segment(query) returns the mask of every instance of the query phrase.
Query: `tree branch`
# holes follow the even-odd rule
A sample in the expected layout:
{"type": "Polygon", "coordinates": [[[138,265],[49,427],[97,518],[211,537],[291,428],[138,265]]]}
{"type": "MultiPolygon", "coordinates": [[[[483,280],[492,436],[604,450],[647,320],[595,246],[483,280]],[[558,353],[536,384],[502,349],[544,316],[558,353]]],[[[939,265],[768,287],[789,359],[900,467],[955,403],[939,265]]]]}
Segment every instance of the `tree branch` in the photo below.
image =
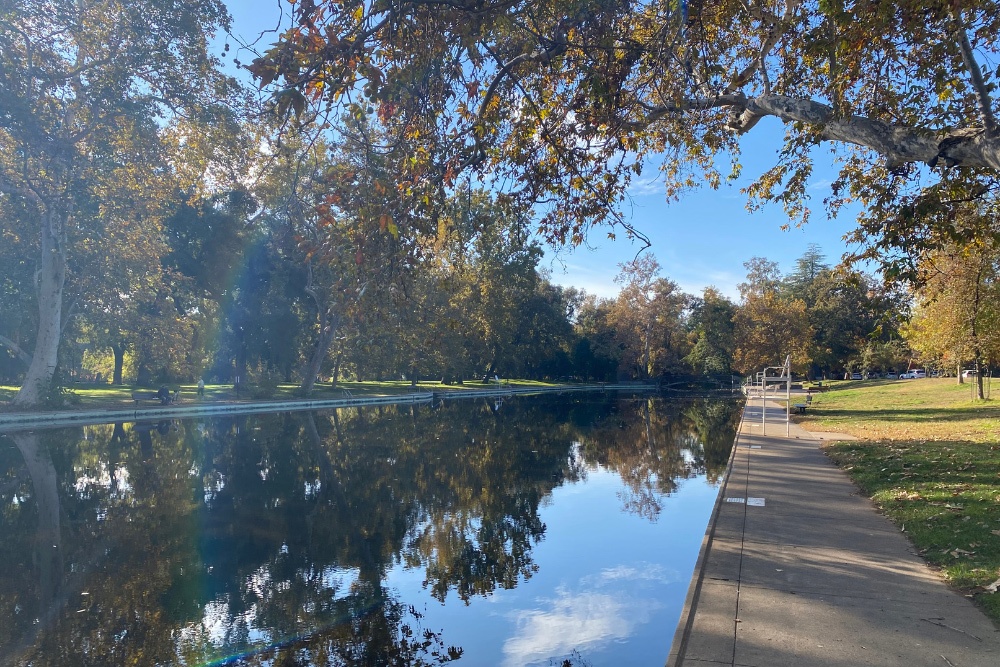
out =
{"type": "Polygon", "coordinates": [[[0,344],[7,348],[16,355],[15,356],[27,366],[30,366],[32,361],[32,356],[27,353],[13,341],[5,336],[0,335],[0,344]]]}
{"type": "Polygon", "coordinates": [[[991,139],[997,136],[997,122],[992,110],[990,96],[984,81],[973,50],[968,38],[967,32],[963,26],[960,11],[955,11],[955,18],[957,26],[955,34],[966,67],[969,73],[981,112],[983,117],[986,135],[991,139]]]}
{"type": "Polygon", "coordinates": [[[824,140],[845,142],[868,148],[884,156],[890,164],[924,162],[933,167],[940,163],[947,167],[962,166],[1000,169],[1000,141],[987,136],[982,128],[953,128],[935,132],[909,127],[900,127],[878,120],[859,116],[837,117],[830,106],[818,102],[776,95],[758,97],[747,101],[746,109],[757,114],[775,116],[786,122],[802,122],[819,128],[818,135],[824,140]]]}
{"type": "Polygon", "coordinates": [[[728,108],[732,115],[728,128],[743,135],[763,116],[774,116],[785,122],[800,122],[817,128],[817,136],[823,140],[849,143],[873,150],[885,157],[890,164],[922,162],[934,167],[940,164],[947,167],[960,166],[1000,170],[1000,139],[988,135],[982,127],[950,128],[936,131],[898,126],[876,119],[860,116],[839,117],[830,106],[816,101],[780,95],[763,95],[750,99],[740,92],[705,98],[692,98],[661,106],[643,105],[648,112],[641,122],[628,124],[625,129],[641,129],[669,115],[693,111],[728,108]]]}

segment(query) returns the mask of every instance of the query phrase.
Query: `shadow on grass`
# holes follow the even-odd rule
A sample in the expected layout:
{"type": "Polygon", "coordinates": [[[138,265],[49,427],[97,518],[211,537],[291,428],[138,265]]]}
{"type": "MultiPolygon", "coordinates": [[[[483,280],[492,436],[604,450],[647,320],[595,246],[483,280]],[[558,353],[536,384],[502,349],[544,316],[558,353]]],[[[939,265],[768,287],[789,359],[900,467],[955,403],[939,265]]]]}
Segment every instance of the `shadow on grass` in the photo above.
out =
{"type": "Polygon", "coordinates": [[[880,409],[862,410],[855,408],[835,409],[825,408],[821,405],[813,405],[811,417],[818,419],[831,418],[841,418],[856,421],[876,420],[885,421],[937,421],[960,422],[996,418],[1000,417],[1000,405],[994,406],[977,406],[973,408],[923,408],[901,409],[880,409]]]}
{"type": "Polygon", "coordinates": [[[1000,495],[1000,453],[993,447],[965,440],[945,440],[937,441],[903,440],[889,443],[855,441],[834,444],[826,448],[827,453],[907,536],[927,561],[941,568],[950,584],[972,597],[995,623],[1000,623],[1000,596],[984,592],[983,587],[995,581],[1000,570],[1000,495]]]}

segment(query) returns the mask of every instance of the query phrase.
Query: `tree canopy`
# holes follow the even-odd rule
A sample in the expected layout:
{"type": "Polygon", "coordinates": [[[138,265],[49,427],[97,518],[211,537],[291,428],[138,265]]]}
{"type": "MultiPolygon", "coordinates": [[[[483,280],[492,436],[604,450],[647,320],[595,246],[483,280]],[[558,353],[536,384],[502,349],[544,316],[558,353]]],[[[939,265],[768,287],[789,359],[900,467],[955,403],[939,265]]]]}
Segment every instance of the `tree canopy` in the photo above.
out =
{"type": "Polygon", "coordinates": [[[704,182],[713,187],[739,171],[739,138],[768,116],[782,120],[787,133],[777,163],[746,190],[752,203],[779,202],[796,222],[809,218],[807,202],[815,146],[833,143],[841,168],[826,201],[833,211],[851,199],[864,204],[857,236],[864,256],[886,262],[889,272],[900,272],[891,252],[912,243],[938,244],[941,231],[955,231],[946,218],[928,220],[927,213],[956,198],[979,197],[996,188],[1000,146],[995,112],[1000,9],[995,2],[879,2],[821,1],[533,0],[473,1],[311,0],[295,4],[295,23],[251,68],[262,84],[275,84],[278,111],[301,111],[310,101],[372,117],[421,145],[399,183],[402,191],[427,182],[449,185],[462,168],[476,167],[513,195],[543,207],[542,229],[552,240],[582,242],[592,224],[629,224],[615,213],[633,177],[649,162],[660,160],[668,197],[704,182]],[[720,167],[722,156],[731,157],[731,168],[720,167]]]}
{"type": "Polygon", "coordinates": [[[64,324],[64,292],[86,269],[79,264],[88,245],[100,239],[110,220],[152,226],[148,233],[155,234],[155,222],[139,208],[156,199],[149,191],[159,167],[155,158],[158,124],[164,117],[187,113],[207,113],[223,93],[229,81],[220,76],[207,49],[207,37],[219,26],[229,23],[223,4],[215,0],[120,3],[112,0],[83,3],[66,0],[28,0],[0,5],[0,187],[0,195],[9,197],[20,214],[11,221],[25,237],[33,239],[36,256],[37,332],[27,374],[16,404],[36,405],[47,392],[57,364],[59,344],[64,324]],[[115,207],[127,199],[137,206],[115,207]],[[130,196],[117,196],[126,189],[130,196]]]}

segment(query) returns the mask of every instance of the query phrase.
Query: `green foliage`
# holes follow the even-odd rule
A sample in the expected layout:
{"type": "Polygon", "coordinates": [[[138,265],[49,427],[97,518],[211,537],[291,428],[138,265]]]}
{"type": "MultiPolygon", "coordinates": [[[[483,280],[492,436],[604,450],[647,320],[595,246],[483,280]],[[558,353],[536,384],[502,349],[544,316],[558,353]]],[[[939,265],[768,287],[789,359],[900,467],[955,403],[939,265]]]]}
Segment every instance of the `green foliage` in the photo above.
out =
{"type": "Polygon", "coordinates": [[[393,134],[415,144],[399,183],[452,183],[460,169],[474,167],[499,182],[517,183],[510,194],[543,210],[542,233],[551,240],[582,243],[593,224],[610,223],[637,234],[617,212],[632,179],[649,162],[660,162],[668,198],[701,184],[711,187],[740,172],[739,137],[770,116],[785,123],[786,136],[777,164],[746,189],[752,205],[775,202],[797,223],[809,219],[814,147],[829,141],[842,162],[825,203],[834,213],[850,200],[863,203],[858,232],[859,255],[881,263],[888,273],[904,272],[908,253],[937,245],[954,229],[949,220],[949,204],[998,187],[997,73],[991,65],[1000,53],[1000,12],[995,2],[850,4],[834,10],[824,1],[752,5],[731,0],[709,3],[633,2],[527,0],[481,4],[420,0],[406,4],[314,2],[296,4],[294,26],[250,68],[262,84],[271,88],[278,110],[301,115],[308,99],[321,108],[375,118],[393,134]]]}
{"type": "Polygon", "coordinates": [[[693,342],[690,351],[684,360],[694,372],[707,375],[727,373],[731,371],[735,349],[735,336],[734,321],[736,306],[716,289],[711,287],[705,289],[702,297],[693,300],[690,315],[688,319],[689,337],[693,342]]]}
{"type": "Polygon", "coordinates": [[[164,175],[169,173],[163,160],[158,130],[164,118],[179,112],[196,112],[225,93],[228,84],[215,72],[216,61],[207,53],[207,35],[228,21],[224,6],[216,0],[163,4],[28,0],[0,7],[0,99],[7,101],[0,115],[0,192],[18,201],[12,227],[27,243],[36,262],[38,322],[34,322],[34,350],[17,403],[30,406],[42,401],[58,357],[66,301],[116,322],[115,298],[129,295],[142,278],[129,271],[145,263],[144,276],[158,277],[147,268],[158,264],[161,249],[157,227],[164,175]]]}
{"type": "Polygon", "coordinates": [[[247,383],[251,398],[258,399],[263,399],[272,398],[277,394],[279,386],[281,382],[281,375],[270,369],[264,369],[258,368],[248,373],[248,378],[247,383]]]}
{"type": "Polygon", "coordinates": [[[57,368],[51,379],[48,389],[43,396],[40,407],[51,409],[59,409],[78,405],[82,402],[79,395],[67,386],[67,381],[61,369],[57,368]]]}

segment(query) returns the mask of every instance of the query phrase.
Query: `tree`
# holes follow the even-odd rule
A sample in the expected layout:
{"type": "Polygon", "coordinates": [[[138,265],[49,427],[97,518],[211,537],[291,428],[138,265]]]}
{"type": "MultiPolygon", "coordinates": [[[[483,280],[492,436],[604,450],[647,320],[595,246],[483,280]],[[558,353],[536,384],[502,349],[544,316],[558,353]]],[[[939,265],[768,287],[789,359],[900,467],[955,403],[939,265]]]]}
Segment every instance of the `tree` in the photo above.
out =
{"type": "Polygon", "coordinates": [[[717,373],[730,373],[735,349],[734,329],[735,305],[714,287],[706,287],[701,298],[693,300],[688,325],[692,347],[685,360],[696,373],[710,374],[717,373]]]}
{"type": "Polygon", "coordinates": [[[1000,7],[993,1],[866,3],[790,0],[781,4],[727,0],[717,2],[516,0],[504,3],[349,1],[326,0],[296,4],[296,24],[250,68],[263,84],[275,84],[278,110],[301,110],[311,98],[373,116],[423,145],[402,177],[449,185],[458,169],[475,167],[512,186],[511,194],[546,206],[541,228],[552,240],[582,242],[591,224],[612,221],[632,175],[662,154],[668,197],[703,182],[716,187],[723,177],[715,157],[730,155],[734,174],[740,172],[738,139],[768,117],[784,122],[786,139],[777,164],[747,189],[752,202],[779,202],[796,222],[806,220],[813,147],[832,142],[842,165],[827,202],[834,212],[849,199],[864,204],[856,239],[865,245],[858,255],[884,261],[888,271],[902,272],[906,259],[892,253],[918,244],[939,245],[954,228],[944,215],[929,221],[925,215],[961,198],[978,197],[998,187],[1000,132],[995,114],[998,74],[988,65],[1000,56],[1000,7]]]}
{"type": "Polygon", "coordinates": [[[976,372],[978,398],[984,398],[982,375],[985,364],[1000,361],[1000,256],[995,245],[977,243],[953,247],[925,256],[921,261],[922,270],[926,272],[925,285],[917,294],[917,305],[912,319],[905,331],[907,343],[927,358],[946,360],[955,366],[959,380],[965,363],[971,363],[976,372]]]}
{"type": "Polygon", "coordinates": [[[755,257],[744,264],[748,271],[746,282],[739,284],[742,299],[734,318],[735,349],[733,366],[739,373],[748,374],[761,371],[766,367],[780,365],[787,355],[791,355],[793,368],[799,371],[804,370],[809,361],[809,351],[814,333],[809,324],[806,306],[802,300],[785,298],[779,293],[780,275],[775,263],[755,257]]]}
{"type": "Polygon", "coordinates": [[[818,375],[852,367],[865,370],[873,368],[865,364],[864,351],[868,343],[885,342],[898,337],[899,324],[905,311],[904,304],[897,299],[898,295],[893,289],[880,285],[862,273],[841,268],[820,271],[809,285],[805,293],[808,321],[814,333],[809,352],[812,374],[818,375]]]}
{"type": "Polygon", "coordinates": [[[783,285],[786,291],[794,297],[802,300],[811,308],[815,302],[814,285],[821,274],[830,272],[830,266],[824,262],[825,257],[818,244],[811,243],[802,257],[796,259],[796,267],[794,271],[783,279],[783,285]]]}
{"type": "Polygon", "coordinates": [[[621,269],[615,280],[622,288],[611,309],[611,320],[615,330],[615,336],[622,350],[621,363],[636,377],[645,379],[676,370],[680,361],[686,353],[686,341],[681,328],[681,316],[689,298],[680,291],[675,283],[659,276],[660,266],[652,255],[646,254],[630,263],[619,265],[621,269]]]}
{"type": "Polygon", "coordinates": [[[135,124],[153,125],[162,116],[193,108],[222,91],[213,58],[207,53],[207,35],[228,21],[224,6],[217,0],[124,3],[105,1],[82,3],[69,0],[26,0],[0,8],[0,99],[5,100],[0,116],[0,190],[21,203],[32,226],[24,231],[36,245],[38,320],[31,363],[14,404],[19,406],[36,405],[46,393],[55,370],[64,317],[63,302],[69,264],[80,238],[99,238],[100,217],[93,217],[86,203],[101,193],[93,191],[95,174],[108,173],[118,159],[128,161],[128,152],[102,152],[103,147],[115,146],[115,137],[135,124]]]}
{"type": "Polygon", "coordinates": [[[886,342],[898,335],[898,327],[905,309],[898,290],[890,285],[879,284],[865,274],[843,266],[832,268],[826,264],[819,246],[812,244],[796,262],[796,268],[781,280],[779,289],[786,299],[799,300],[805,304],[809,324],[814,332],[809,350],[810,364],[809,372],[814,377],[851,368],[869,370],[868,363],[875,360],[869,354],[866,358],[864,351],[869,343],[886,342]]]}
{"type": "Polygon", "coordinates": [[[615,343],[615,331],[611,321],[611,311],[613,303],[610,299],[602,299],[592,294],[584,294],[576,315],[575,330],[580,339],[574,351],[573,358],[578,371],[587,379],[610,381],[615,379],[615,372],[619,365],[621,351],[615,343]]]}

